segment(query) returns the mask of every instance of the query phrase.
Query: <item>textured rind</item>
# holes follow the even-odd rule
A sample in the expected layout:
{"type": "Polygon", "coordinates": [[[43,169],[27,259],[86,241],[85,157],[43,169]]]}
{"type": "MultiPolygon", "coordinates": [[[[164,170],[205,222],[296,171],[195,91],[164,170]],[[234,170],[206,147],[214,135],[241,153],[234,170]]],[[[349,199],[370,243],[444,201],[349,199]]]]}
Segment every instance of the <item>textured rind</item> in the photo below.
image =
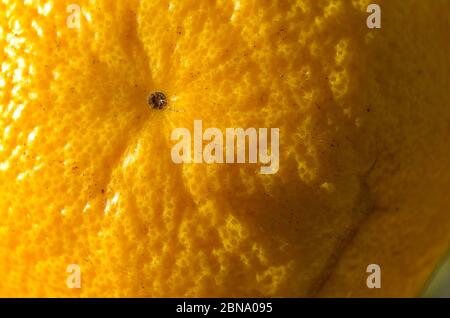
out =
{"type": "Polygon", "coordinates": [[[449,26],[450,0],[381,1],[383,23],[381,31],[366,28],[368,1],[240,1],[134,1],[77,1],[83,12],[80,30],[66,27],[68,1],[5,1],[0,2],[0,253],[0,296],[145,296],[416,296],[436,264],[448,249],[450,240],[449,190],[450,186],[450,163],[449,26]],[[182,127],[192,129],[194,119],[202,119],[205,127],[280,127],[280,171],[274,175],[261,175],[256,165],[175,165],[170,158],[172,129],[182,127]],[[366,266],[373,263],[382,265],[382,289],[366,289],[366,266]],[[171,108],[153,112],[146,103],[148,93],[163,90],[169,98],[171,108]],[[82,267],[82,289],[66,288],[66,267],[73,263],[82,267]]]}

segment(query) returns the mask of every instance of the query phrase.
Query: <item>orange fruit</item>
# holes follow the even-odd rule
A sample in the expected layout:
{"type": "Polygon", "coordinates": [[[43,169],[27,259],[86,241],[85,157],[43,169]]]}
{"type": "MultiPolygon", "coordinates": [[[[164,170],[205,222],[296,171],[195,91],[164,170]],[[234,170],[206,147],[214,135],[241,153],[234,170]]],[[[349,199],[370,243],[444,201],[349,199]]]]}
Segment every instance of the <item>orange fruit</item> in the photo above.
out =
{"type": "Polygon", "coordinates": [[[368,1],[327,0],[267,1],[137,1],[81,0],[67,10],[73,1],[3,0],[0,4],[0,266],[0,297],[51,297],[302,296],[417,296],[433,269],[448,250],[450,239],[449,189],[450,185],[450,97],[448,93],[450,44],[448,40],[450,2],[445,0],[378,1],[382,9],[382,29],[369,29],[366,25],[368,1]],[[264,176],[255,164],[175,164],[171,158],[171,131],[182,126],[191,130],[197,118],[207,127],[280,128],[280,165],[278,173],[264,176]],[[367,289],[368,264],[381,265],[382,289],[367,289]],[[150,108],[147,99],[152,92],[164,92],[169,105],[160,110],[150,108]],[[69,264],[80,266],[81,288],[67,288],[69,264]]]}

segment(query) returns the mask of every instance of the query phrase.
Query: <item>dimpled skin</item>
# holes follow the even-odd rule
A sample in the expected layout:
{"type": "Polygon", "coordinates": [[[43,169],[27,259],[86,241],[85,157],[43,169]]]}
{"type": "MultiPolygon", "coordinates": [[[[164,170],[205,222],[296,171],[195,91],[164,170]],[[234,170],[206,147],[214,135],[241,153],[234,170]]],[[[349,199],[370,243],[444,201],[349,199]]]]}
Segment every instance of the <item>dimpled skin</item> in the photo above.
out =
{"type": "Polygon", "coordinates": [[[435,267],[448,250],[450,239],[449,191],[450,187],[450,70],[448,58],[450,54],[450,0],[378,0],[382,8],[382,29],[372,31],[366,27],[368,1],[347,0],[247,1],[137,1],[75,1],[82,9],[80,29],[67,28],[67,6],[74,1],[1,0],[0,7],[0,297],[45,297],[306,296],[417,296],[435,267]],[[182,126],[193,131],[193,120],[201,119],[205,127],[280,128],[280,170],[275,175],[261,175],[259,165],[174,164],[171,159],[171,131],[182,126]],[[380,264],[382,271],[382,289],[366,288],[367,264],[380,264]],[[170,104],[163,110],[152,110],[147,103],[148,94],[159,90],[165,93],[170,104]],[[66,284],[68,264],[81,266],[81,289],[69,289],[66,284]]]}

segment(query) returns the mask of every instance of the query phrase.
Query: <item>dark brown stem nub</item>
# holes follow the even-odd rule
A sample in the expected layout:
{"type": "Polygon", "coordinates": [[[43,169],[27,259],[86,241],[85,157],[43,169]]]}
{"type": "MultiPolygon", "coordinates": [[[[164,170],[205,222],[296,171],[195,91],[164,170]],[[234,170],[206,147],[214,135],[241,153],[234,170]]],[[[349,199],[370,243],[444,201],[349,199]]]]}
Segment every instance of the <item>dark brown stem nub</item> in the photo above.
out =
{"type": "Polygon", "coordinates": [[[148,104],[154,109],[162,110],[167,104],[167,99],[164,93],[160,92],[155,92],[151,94],[150,94],[148,98],[148,104]]]}

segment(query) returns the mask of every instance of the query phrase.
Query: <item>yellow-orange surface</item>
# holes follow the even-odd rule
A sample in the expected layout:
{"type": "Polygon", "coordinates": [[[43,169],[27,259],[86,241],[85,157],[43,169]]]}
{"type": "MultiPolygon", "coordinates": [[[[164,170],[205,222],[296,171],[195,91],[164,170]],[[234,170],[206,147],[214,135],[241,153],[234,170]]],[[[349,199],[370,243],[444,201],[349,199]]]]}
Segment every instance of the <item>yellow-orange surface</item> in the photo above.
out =
{"type": "Polygon", "coordinates": [[[76,0],[81,9],[80,29],[67,27],[67,6],[76,1],[1,0],[0,13],[0,297],[26,296],[146,296],[416,296],[450,244],[450,66],[450,0],[378,0],[382,8],[382,29],[371,30],[366,27],[368,1],[333,0],[263,1],[259,0],[229,1],[76,0]],[[171,130],[182,126],[192,130],[194,118],[203,120],[204,127],[280,127],[280,171],[274,175],[261,175],[257,165],[175,165],[171,159],[171,130]],[[371,290],[366,287],[366,266],[373,263],[382,265],[382,289],[371,290]],[[147,95],[154,91],[166,92],[170,107],[157,112],[147,105],[147,95]],[[67,265],[78,264],[81,269],[81,289],[67,289],[67,265]]]}

